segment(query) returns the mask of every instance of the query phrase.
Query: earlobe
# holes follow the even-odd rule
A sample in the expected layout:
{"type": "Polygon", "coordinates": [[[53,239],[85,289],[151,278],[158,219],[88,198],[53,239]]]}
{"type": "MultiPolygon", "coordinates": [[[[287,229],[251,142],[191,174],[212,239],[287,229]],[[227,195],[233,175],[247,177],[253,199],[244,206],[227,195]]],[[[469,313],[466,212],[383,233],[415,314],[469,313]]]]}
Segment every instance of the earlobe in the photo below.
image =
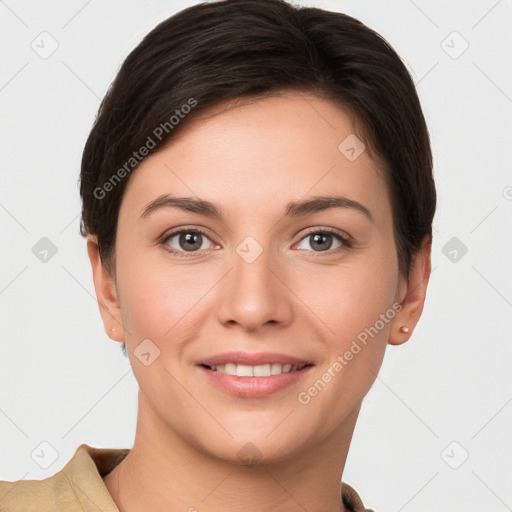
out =
{"type": "Polygon", "coordinates": [[[92,268],[93,278],[97,301],[104,326],[105,332],[112,340],[122,342],[125,340],[120,307],[114,278],[105,268],[100,256],[98,243],[96,235],[87,235],[87,249],[92,268]]]}
{"type": "Polygon", "coordinates": [[[392,345],[399,345],[404,343],[409,340],[421,316],[423,310],[426,294],[427,287],[431,271],[431,238],[425,238],[420,249],[413,257],[408,281],[406,285],[405,295],[401,303],[401,308],[390,324],[390,330],[388,343],[392,345]]]}

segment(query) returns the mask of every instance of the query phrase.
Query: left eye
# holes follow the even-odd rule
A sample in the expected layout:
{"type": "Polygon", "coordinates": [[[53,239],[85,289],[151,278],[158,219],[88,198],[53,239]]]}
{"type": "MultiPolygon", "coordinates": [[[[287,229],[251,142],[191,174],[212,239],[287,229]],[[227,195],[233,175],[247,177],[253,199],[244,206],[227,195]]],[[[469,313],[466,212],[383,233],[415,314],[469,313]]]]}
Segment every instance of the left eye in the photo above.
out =
{"type": "Polygon", "coordinates": [[[318,231],[307,234],[301,241],[301,243],[311,238],[310,248],[306,248],[302,247],[302,249],[311,250],[315,252],[321,252],[326,251],[332,249],[336,249],[345,245],[349,246],[348,245],[348,240],[340,234],[336,234],[329,232],[322,231],[318,231]],[[333,247],[333,243],[336,243],[337,240],[338,246],[333,247]]]}
{"type": "Polygon", "coordinates": [[[202,232],[195,230],[189,230],[187,231],[181,231],[170,234],[164,241],[174,252],[196,252],[202,249],[209,249],[215,244],[202,232]],[[207,246],[205,247],[205,242],[207,246]],[[210,246],[208,246],[209,242],[210,246]]]}

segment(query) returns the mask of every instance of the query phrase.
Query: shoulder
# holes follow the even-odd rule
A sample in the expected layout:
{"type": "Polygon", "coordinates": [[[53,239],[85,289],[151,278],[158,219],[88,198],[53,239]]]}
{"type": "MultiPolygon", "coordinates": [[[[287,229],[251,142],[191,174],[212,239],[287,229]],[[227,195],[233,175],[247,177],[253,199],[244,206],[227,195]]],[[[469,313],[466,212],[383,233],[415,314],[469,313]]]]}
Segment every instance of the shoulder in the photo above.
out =
{"type": "Polygon", "coordinates": [[[36,480],[0,481],[0,510],[11,512],[96,512],[100,509],[104,512],[119,512],[102,480],[102,476],[108,472],[125,457],[129,450],[111,449],[101,449],[81,444],[73,456],[62,469],[52,476],[42,480],[36,480]]]}
{"type": "Polygon", "coordinates": [[[60,471],[51,477],[41,480],[21,480],[10,482],[4,481],[0,481],[0,510],[6,510],[9,512],[43,512],[54,510],[56,503],[61,497],[65,499],[74,494],[64,472],[60,471]]]}
{"type": "Polygon", "coordinates": [[[346,483],[342,481],[342,499],[343,503],[347,509],[351,512],[374,512],[374,509],[366,509],[361,498],[355,489],[346,483]]]}

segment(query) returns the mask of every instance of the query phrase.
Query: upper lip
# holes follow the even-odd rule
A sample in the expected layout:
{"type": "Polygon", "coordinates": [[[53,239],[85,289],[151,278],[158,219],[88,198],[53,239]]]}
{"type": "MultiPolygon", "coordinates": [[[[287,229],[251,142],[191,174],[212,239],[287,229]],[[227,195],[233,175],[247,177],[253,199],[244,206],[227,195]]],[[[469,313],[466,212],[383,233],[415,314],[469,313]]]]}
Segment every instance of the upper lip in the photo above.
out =
{"type": "Polygon", "coordinates": [[[266,352],[255,353],[237,352],[226,352],[202,359],[197,363],[198,365],[213,366],[229,363],[250,365],[251,366],[256,366],[266,364],[278,363],[283,365],[288,364],[300,367],[305,366],[312,363],[308,360],[280,353],[266,352]]]}

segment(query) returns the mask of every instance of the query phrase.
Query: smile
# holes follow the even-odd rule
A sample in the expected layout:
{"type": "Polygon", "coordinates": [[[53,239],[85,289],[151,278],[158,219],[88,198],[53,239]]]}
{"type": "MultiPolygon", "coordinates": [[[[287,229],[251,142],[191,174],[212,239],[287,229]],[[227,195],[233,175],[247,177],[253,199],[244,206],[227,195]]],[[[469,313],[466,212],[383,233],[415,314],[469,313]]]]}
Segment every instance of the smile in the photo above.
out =
{"type": "Polygon", "coordinates": [[[302,369],[307,364],[301,365],[296,365],[276,363],[268,363],[254,366],[250,365],[230,363],[229,363],[210,366],[204,364],[204,366],[213,371],[229,375],[241,377],[269,377],[275,375],[279,375],[283,373],[290,373],[302,369]]]}

